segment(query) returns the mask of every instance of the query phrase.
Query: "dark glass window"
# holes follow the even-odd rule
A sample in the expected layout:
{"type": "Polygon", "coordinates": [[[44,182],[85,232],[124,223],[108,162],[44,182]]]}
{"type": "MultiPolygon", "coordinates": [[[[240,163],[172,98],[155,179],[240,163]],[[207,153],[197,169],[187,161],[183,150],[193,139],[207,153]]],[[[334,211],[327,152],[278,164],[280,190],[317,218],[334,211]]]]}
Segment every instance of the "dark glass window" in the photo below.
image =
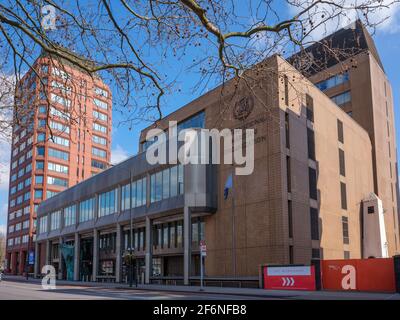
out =
{"type": "Polygon", "coordinates": [[[289,148],[290,148],[290,139],[289,122],[289,114],[287,113],[285,113],[285,127],[286,143],[286,147],[289,148]]]}
{"type": "Polygon", "coordinates": [[[291,192],[291,168],[290,157],[287,156],[286,158],[287,172],[287,191],[290,192],[291,192]]]}
{"type": "Polygon", "coordinates": [[[312,168],[309,168],[309,195],[311,199],[317,200],[317,177],[316,170],[312,168]]]}
{"type": "Polygon", "coordinates": [[[368,210],[368,214],[373,214],[374,212],[374,206],[370,206],[366,209],[368,210]]]}
{"type": "Polygon", "coordinates": [[[311,121],[312,123],[314,120],[314,107],[313,98],[309,95],[307,93],[306,98],[306,110],[307,120],[311,121]]]}
{"type": "Polygon", "coordinates": [[[343,239],[343,243],[345,244],[349,244],[349,235],[348,218],[343,216],[342,217],[342,225],[343,239]]]}
{"type": "Polygon", "coordinates": [[[342,182],[340,182],[341,194],[341,205],[342,209],[347,209],[347,197],[346,184],[342,182]]]}
{"type": "Polygon", "coordinates": [[[285,105],[288,106],[289,106],[289,83],[288,76],[286,75],[284,75],[284,82],[285,98],[285,105]]]}
{"type": "Polygon", "coordinates": [[[338,138],[339,142],[345,143],[344,142],[344,138],[343,127],[343,123],[339,120],[337,120],[337,126],[338,134],[338,138]]]}
{"type": "Polygon", "coordinates": [[[343,150],[341,149],[339,149],[339,161],[340,175],[345,176],[345,155],[343,150]]]}
{"type": "Polygon", "coordinates": [[[314,240],[319,240],[319,222],[318,209],[314,208],[310,208],[310,212],[311,230],[311,239],[314,240]]]}
{"type": "Polygon", "coordinates": [[[307,127],[307,131],[308,149],[308,155],[309,159],[314,160],[315,160],[315,138],[314,131],[308,128],[307,127]]]}
{"type": "Polygon", "coordinates": [[[43,147],[37,147],[37,155],[42,156],[44,156],[45,152],[45,148],[43,147]]]}
{"type": "Polygon", "coordinates": [[[293,219],[292,206],[292,202],[290,199],[288,202],[288,222],[289,234],[289,238],[293,238],[293,219]]]}

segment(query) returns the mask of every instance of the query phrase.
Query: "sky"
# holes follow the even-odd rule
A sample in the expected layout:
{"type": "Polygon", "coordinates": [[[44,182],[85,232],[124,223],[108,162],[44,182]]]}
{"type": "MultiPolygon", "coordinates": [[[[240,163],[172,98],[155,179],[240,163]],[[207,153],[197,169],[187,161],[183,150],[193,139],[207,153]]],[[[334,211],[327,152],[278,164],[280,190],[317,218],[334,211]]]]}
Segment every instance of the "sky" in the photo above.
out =
{"type": "MultiPolygon", "coordinates": [[[[391,15],[391,18],[386,20],[376,31],[373,37],[382,60],[388,77],[393,89],[394,97],[396,132],[397,141],[400,141],[400,113],[398,109],[400,106],[400,65],[399,61],[400,53],[400,7],[396,6],[389,11],[382,13],[384,15],[391,15]]],[[[144,121],[136,125],[130,129],[126,126],[118,125],[119,114],[113,114],[112,146],[111,147],[112,163],[117,163],[137,153],[138,149],[138,144],[140,131],[150,124],[144,121]]],[[[10,147],[7,143],[0,142],[0,231],[5,231],[5,226],[7,222],[8,184],[9,178],[8,173],[9,169],[10,147]]],[[[183,90],[169,95],[164,112],[164,116],[183,106],[198,97],[202,93],[192,94],[191,88],[196,82],[198,75],[191,73],[183,74],[180,79],[183,90]]],[[[321,38],[325,30],[314,32],[314,38],[321,38]]],[[[337,24],[333,23],[328,26],[328,32],[334,32],[337,24]]],[[[279,8],[284,11],[285,8],[279,8]]]]}

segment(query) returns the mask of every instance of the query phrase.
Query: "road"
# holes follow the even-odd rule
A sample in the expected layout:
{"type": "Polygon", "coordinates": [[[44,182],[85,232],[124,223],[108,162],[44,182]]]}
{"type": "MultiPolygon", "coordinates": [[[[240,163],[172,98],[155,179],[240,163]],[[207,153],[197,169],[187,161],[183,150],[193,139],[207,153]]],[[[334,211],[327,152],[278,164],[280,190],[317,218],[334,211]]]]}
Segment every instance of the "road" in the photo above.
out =
{"type": "Polygon", "coordinates": [[[206,293],[185,293],[145,290],[135,290],[78,286],[58,285],[55,290],[46,290],[42,289],[41,285],[37,283],[14,282],[10,280],[0,282],[0,300],[89,300],[150,300],[155,299],[172,300],[176,299],[181,300],[212,300],[216,299],[225,300],[230,300],[234,299],[241,300],[258,299],[255,297],[244,296],[238,295],[230,295],[206,293]]]}

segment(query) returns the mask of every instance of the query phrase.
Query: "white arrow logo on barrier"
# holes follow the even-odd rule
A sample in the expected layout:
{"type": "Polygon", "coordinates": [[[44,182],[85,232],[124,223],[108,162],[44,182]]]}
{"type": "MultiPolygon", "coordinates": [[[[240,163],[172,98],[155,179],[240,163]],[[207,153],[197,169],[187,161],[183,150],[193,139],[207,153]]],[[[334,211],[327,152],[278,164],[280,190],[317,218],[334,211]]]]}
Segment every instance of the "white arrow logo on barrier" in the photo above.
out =
{"type": "Polygon", "coordinates": [[[285,287],[286,286],[290,286],[290,287],[294,286],[294,284],[295,282],[293,277],[282,277],[283,284],[281,284],[285,287]]]}

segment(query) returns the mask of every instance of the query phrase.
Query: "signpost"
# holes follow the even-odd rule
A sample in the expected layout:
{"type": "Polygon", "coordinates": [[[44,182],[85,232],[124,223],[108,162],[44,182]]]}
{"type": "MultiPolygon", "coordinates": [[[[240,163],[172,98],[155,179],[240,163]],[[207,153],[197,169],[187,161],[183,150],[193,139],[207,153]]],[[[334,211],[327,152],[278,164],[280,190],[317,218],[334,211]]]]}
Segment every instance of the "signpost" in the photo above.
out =
{"type": "Polygon", "coordinates": [[[206,248],[205,241],[201,239],[199,247],[200,253],[200,270],[201,276],[200,274],[201,281],[200,285],[201,285],[200,291],[203,291],[203,287],[204,271],[203,262],[203,258],[206,257],[206,248]]]}

